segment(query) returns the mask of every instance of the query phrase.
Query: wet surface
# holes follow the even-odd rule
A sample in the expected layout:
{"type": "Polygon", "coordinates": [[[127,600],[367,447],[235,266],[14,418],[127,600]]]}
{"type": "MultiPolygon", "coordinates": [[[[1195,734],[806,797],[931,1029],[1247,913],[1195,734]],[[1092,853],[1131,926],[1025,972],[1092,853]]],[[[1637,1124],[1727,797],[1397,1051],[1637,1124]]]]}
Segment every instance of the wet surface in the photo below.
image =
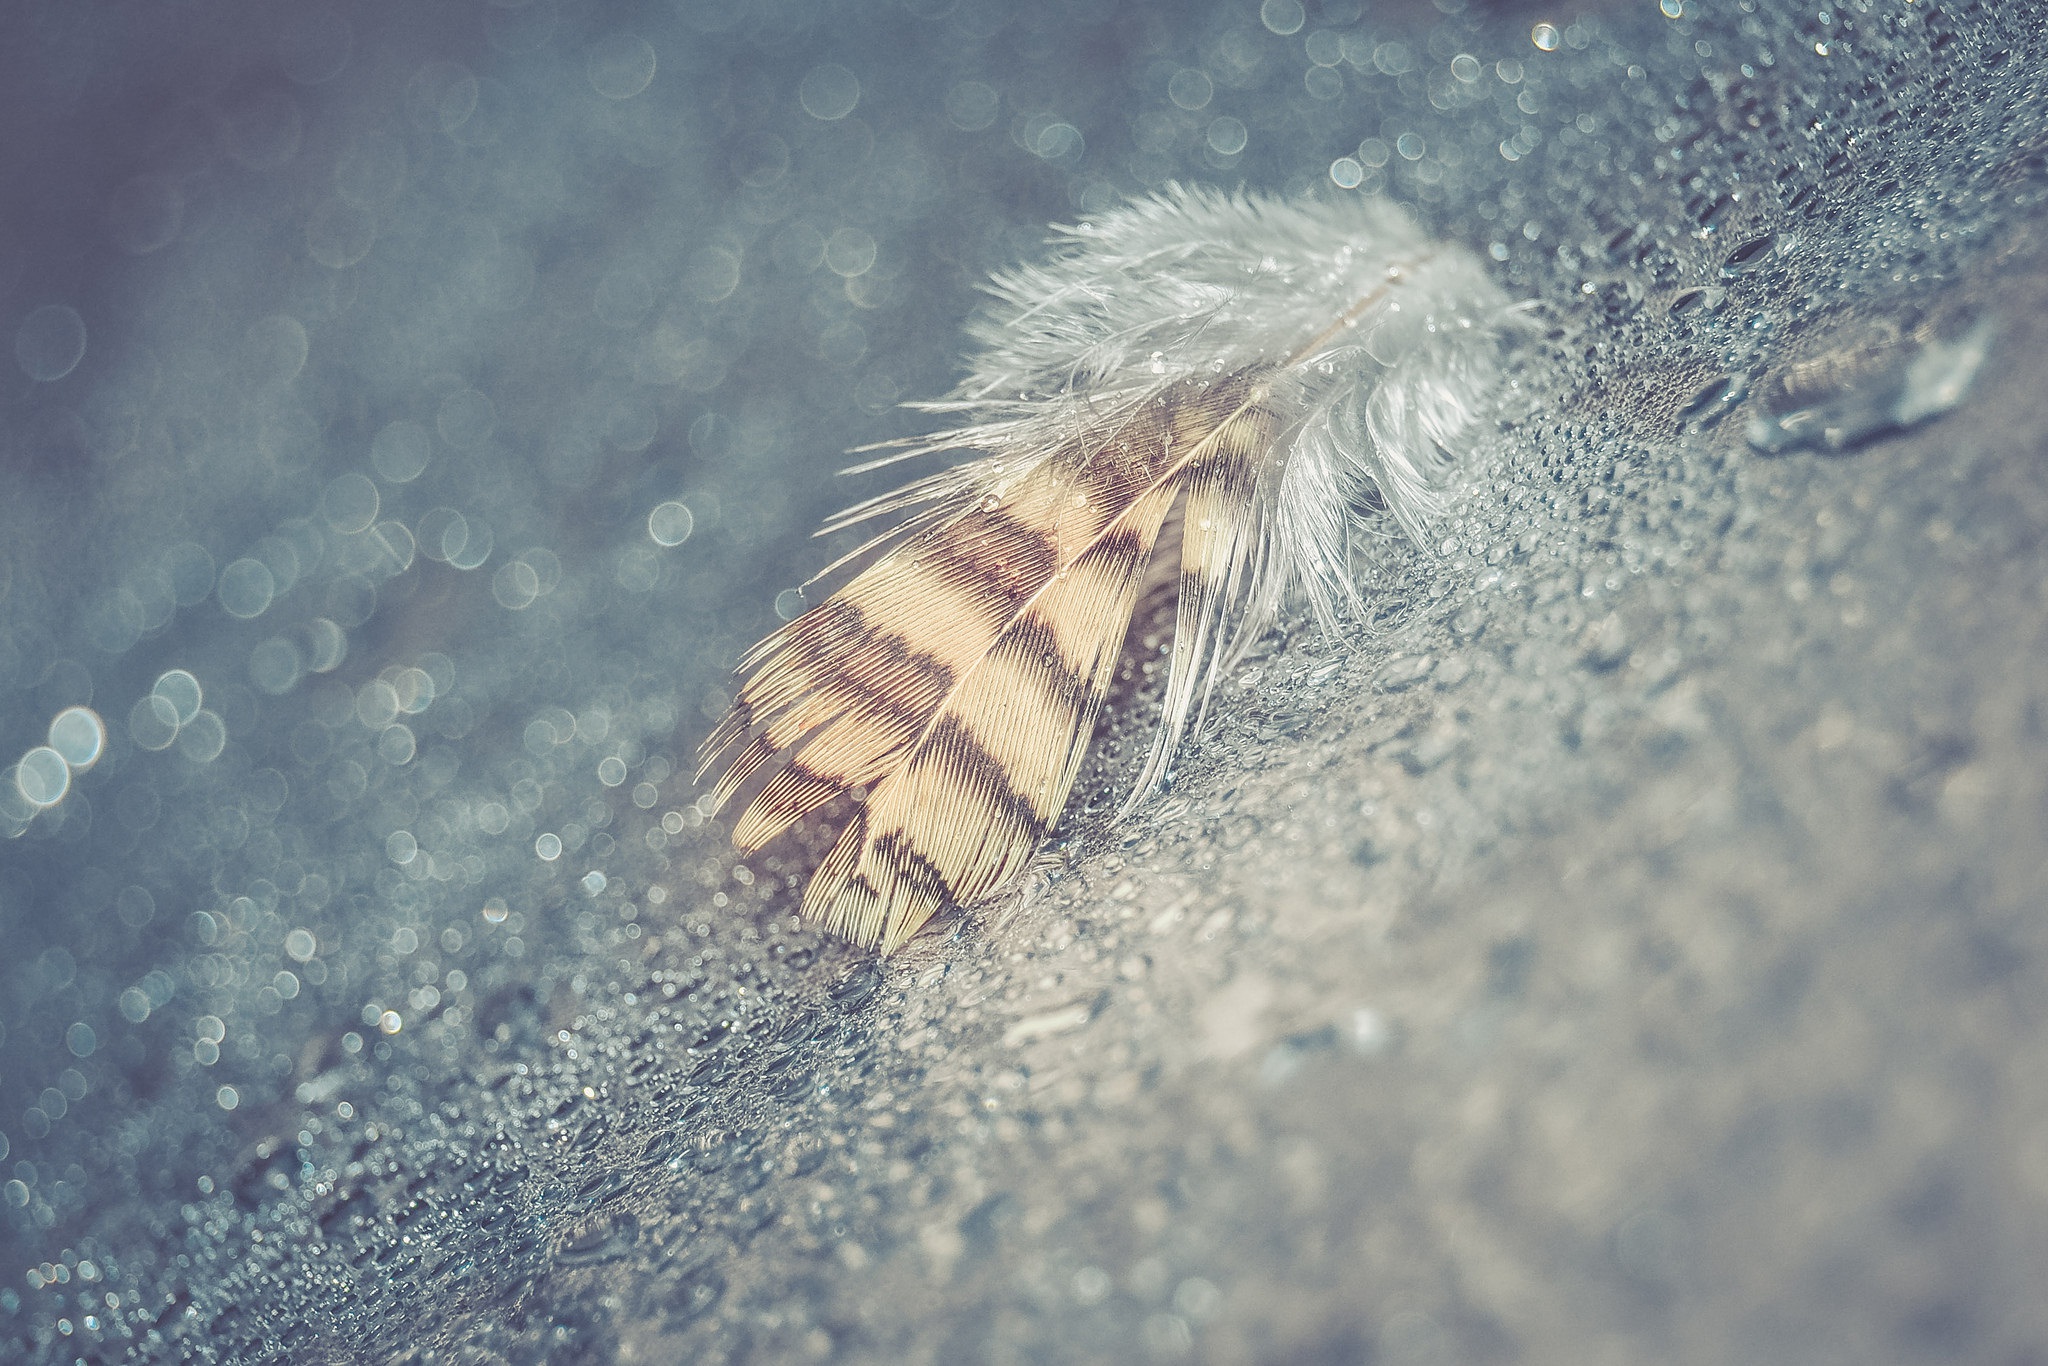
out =
{"type": "Polygon", "coordinates": [[[0,246],[0,836],[0,1343],[19,1360],[939,1360],[2032,1362],[2048,1354],[2048,1090],[2043,1087],[2048,468],[2041,461],[2048,121],[2039,21],[2016,7],[1620,8],[1577,14],[1233,5],[1193,14],[909,4],[830,13],[764,3],[598,11],[526,6],[131,9],[102,23],[50,6],[9,18],[0,246]],[[1387,193],[1487,259],[1542,325],[1426,554],[1390,541],[1362,566],[1377,619],[1340,643],[1301,625],[1254,652],[1159,801],[1122,827],[1108,821],[1150,737],[1142,651],[1059,839],[1027,887],[878,963],[791,922],[804,841],[742,865],[695,801],[688,755],[724,707],[732,663],[832,550],[806,533],[861,488],[827,478],[842,449],[916,429],[895,403],[944,391],[978,279],[1034,250],[1046,225],[1172,178],[1296,193],[1387,193]]]}

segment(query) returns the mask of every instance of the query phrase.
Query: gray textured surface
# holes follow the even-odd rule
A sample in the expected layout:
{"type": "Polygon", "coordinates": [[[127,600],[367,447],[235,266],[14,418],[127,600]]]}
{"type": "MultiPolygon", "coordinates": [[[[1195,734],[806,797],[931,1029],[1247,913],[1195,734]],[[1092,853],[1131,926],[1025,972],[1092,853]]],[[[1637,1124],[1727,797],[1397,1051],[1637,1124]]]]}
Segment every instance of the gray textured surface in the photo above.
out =
{"type": "Polygon", "coordinates": [[[1291,15],[1280,1],[1198,14],[928,6],[445,7],[27,9],[5,20],[0,403],[0,730],[9,764],[72,704],[106,718],[109,749],[51,812],[0,803],[0,1250],[0,1344],[29,1360],[932,1360],[2036,1362],[2048,1359],[2047,927],[2048,641],[2043,32],[2026,6],[1589,14],[1538,51],[1529,15],[1291,15]],[[1339,160],[1499,266],[1548,321],[1507,420],[1472,454],[1435,555],[1390,548],[1372,572],[1382,619],[1342,646],[1298,630],[1242,670],[1165,800],[1123,829],[1105,817],[1147,734],[1137,678],[1059,847],[1024,891],[877,966],[788,923],[795,849],[740,872],[676,769],[717,710],[727,667],[821,554],[803,531],[847,495],[823,476],[841,447],[905,430],[890,402],[942,390],[974,281],[1070,214],[1168,176],[1326,194],[1339,160]],[[1840,455],[1750,450],[1751,422],[1805,404],[1881,412],[1911,356],[1988,319],[1996,340],[1961,409],[1840,455]],[[152,751],[147,695],[170,668],[196,677],[207,714],[152,751]],[[672,499],[696,515],[688,541],[658,546],[648,516],[672,499]]]}

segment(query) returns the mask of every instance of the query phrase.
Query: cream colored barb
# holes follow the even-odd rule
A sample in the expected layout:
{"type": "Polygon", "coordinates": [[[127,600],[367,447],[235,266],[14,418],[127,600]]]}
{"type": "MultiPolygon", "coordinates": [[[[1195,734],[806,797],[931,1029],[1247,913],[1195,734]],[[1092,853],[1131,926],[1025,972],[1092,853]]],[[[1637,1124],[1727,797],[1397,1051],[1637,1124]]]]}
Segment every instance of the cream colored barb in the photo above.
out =
{"type": "Polygon", "coordinates": [[[1158,787],[1196,705],[1295,593],[1329,629],[1361,602],[1350,568],[1352,537],[1370,529],[1356,508],[1374,506],[1418,540],[1438,504],[1433,485],[1498,381],[1507,300],[1469,252],[1425,239],[1395,208],[1366,198],[1297,202],[1180,188],[1061,231],[1048,262],[996,277],[993,304],[969,328],[976,350],[967,380],[946,400],[918,406],[958,424],[861,468],[952,449],[976,456],[848,511],[826,529],[901,517],[859,554],[872,561],[837,593],[751,650],[736,703],[702,749],[700,775],[726,761],[713,795],[721,806],[765,777],[734,823],[734,844],[752,853],[834,799],[865,791],[804,894],[804,912],[853,942],[891,951],[944,906],[969,904],[1016,879],[1067,803],[1163,531],[1180,512],[1178,607],[1161,726],[1125,813],[1158,787]]]}

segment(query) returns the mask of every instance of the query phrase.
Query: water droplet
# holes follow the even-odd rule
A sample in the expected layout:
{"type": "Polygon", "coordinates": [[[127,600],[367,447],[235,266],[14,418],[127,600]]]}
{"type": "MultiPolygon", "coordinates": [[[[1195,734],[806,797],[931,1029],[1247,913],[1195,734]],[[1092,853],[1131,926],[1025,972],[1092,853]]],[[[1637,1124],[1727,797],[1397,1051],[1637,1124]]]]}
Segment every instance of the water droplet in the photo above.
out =
{"type": "Polygon", "coordinates": [[[867,1003],[880,990],[885,977],[880,968],[872,964],[862,964],[836,983],[827,993],[834,1005],[845,1011],[853,1011],[867,1003]]]}
{"type": "Polygon", "coordinates": [[[290,640],[280,636],[261,642],[251,653],[249,669],[251,678],[263,692],[276,696],[289,692],[304,674],[304,663],[297,646],[290,640]]]}
{"type": "Polygon", "coordinates": [[[227,737],[224,723],[218,714],[210,710],[202,709],[180,728],[176,738],[179,753],[195,763],[206,764],[219,757],[225,747],[227,737]]]}
{"type": "Polygon", "coordinates": [[[218,591],[221,607],[231,615],[243,619],[253,619],[268,609],[276,593],[276,581],[269,567],[258,559],[244,558],[232,562],[222,571],[218,591]]]}
{"type": "Polygon", "coordinates": [[[1777,244],[1776,234],[1766,234],[1746,241],[1732,250],[1725,259],[1721,269],[1722,276],[1732,278],[1759,268],[1769,256],[1777,244]]]}
{"type": "Polygon", "coordinates": [[[162,696],[152,693],[139,700],[130,713],[129,726],[131,736],[140,748],[150,751],[159,751],[167,748],[175,739],[180,722],[174,704],[162,696]]]}
{"type": "Polygon", "coordinates": [[[392,483],[409,483],[425,471],[431,452],[431,441],[424,427],[413,421],[402,419],[387,424],[372,441],[370,453],[371,463],[381,477],[392,483]]]}
{"type": "Polygon", "coordinates": [[[376,240],[376,220],[370,210],[337,200],[328,201],[314,210],[307,222],[306,234],[308,253],[319,264],[333,270],[342,270],[355,265],[368,255],[376,240]]]}
{"type": "Polygon", "coordinates": [[[860,98],[861,88],[858,78],[846,67],[833,63],[826,63],[813,68],[805,75],[799,86],[799,101],[804,110],[814,118],[827,122],[840,120],[852,113],[860,98]]]}
{"type": "Polygon", "coordinates": [[[374,523],[380,507],[380,496],[374,483],[365,475],[351,472],[335,478],[322,491],[319,502],[321,514],[331,529],[344,534],[352,534],[364,531],[374,523]]]}
{"type": "Polygon", "coordinates": [[[1243,151],[1248,143],[1248,131],[1244,123],[1234,117],[1224,116],[1215,119],[1209,124],[1205,137],[1209,149],[1220,156],[1234,156],[1243,151]]]}
{"type": "Polygon", "coordinates": [[[1306,17],[1305,10],[1300,0],[1263,0],[1260,11],[1261,23],[1271,32],[1280,36],[1290,36],[1298,32],[1303,27],[1306,17]]]}
{"type": "Polygon", "coordinates": [[[1781,380],[1767,412],[1751,423],[1745,434],[1753,448],[1771,454],[1802,448],[1841,451],[1887,433],[1906,429],[1954,409],[1965,397],[1988,351],[1994,328],[1988,320],[1950,341],[1901,339],[1888,346],[1874,346],[1851,337],[1840,350],[1804,364],[1781,380]]]}
{"type": "Polygon", "coordinates": [[[497,570],[492,579],[493,596],[499,604],[509,610],[522,610],[531,605],[541,594],[540,580],[535,568],[523,558],[508,562],[497,570]]]}
{"type": "Polygon", "coordinates": [[[1696,287],[1683,290],[1673,297],[1667,311],[1674,316],[1697,312],[1710,313],[1718,309],[1725,300],[1727,290],[1717,287],[1696,287]]]}
{"type": "Polygon", "coordinates": [[[1731,192],[1719,196],[1697,215],[1702,228],[1710,232],[1719,226],[1721,222],[1741,200],[1741,192],[1731,192]]]}
{"type": "Polygon", "coordinates": [[[559,1267],[577,1267],[595,1265],[616,1260],[629,1253],[637,1240],[638,1220],[631,1212],[620,1210],[595,1217],[572,1229],[557,1247],[554,1260],[559,1267]]]}
{"type": "Polygon", "coordinates": [[[597,40],[589,50],[586,61],[587,75],[593,89],[606,99],[620,101],[633,98],[644,91],[653,80],[657,67],[657,56],[652,46],[642,38],[629,33],[616,33],[597,40]]]}
{"type": "Polygon", "coordinates": [[[1679,411],[1678,420],[1681,431],[1706,429],[1717,423],[1746,397],[1748,386],[1747,377],[1742,375],[1723,375],[1710,380],[1699,388],[1679,411]]]}
{"type": "Polygon", "coordinates": [[[1640,245],[1648,234],[1648,224],[1637,222],[1614,233],[1605,243],[1604,252],[1609,259],[1620,261],[1628,258],[1634,248],[1640,245]]]}
{"type": "Polygon", "coordinates": [[[1426,679],[1436,666],[1434,655],[1419,655],[1395,657],[1387,662],[1380,671],[1377,680],[1380,690],[1387,692],[1403,691],[1426,679]]]}

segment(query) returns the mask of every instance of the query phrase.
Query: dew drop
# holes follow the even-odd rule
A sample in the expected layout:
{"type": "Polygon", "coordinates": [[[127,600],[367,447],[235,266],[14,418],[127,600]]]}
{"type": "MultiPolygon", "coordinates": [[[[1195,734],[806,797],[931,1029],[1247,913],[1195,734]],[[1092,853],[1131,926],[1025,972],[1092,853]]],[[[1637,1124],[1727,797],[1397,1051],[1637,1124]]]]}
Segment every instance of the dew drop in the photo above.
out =
{"type": "Polygon", "coordinates": [[[1667,311],[1674,316],[1698,312],[1709,313],[1718,309],[1725,300],[1726,291],[1719,287],[1697,287],[1684,290],[1672,298],[1667,311]]]}
{"type": "Polygon", "coordinates": [[[1840,452],[1887,433],[1906,429],[1950,411],[1962,402],[1990,348],[1993,326],[1984,321],[1953,340],[1903,344],[1826,368],[1829,384],[1791,383],[1770,403],[1770,410],[1751,423],[1745,434],[1752,447],[1769,455],[1800,448],[1840,452]]]}
{"type": "Polygon", "coordinates": [[[1747,241],[1733,249],[1725,259],[1721,269],[1723,276],[1731,278],[1748,273],[1758,268],[1769,256],[1777,243],[1776,234],[1766,234],[1747,241]]]}
{"type": "Polygon", "coordinates": [[[630,99],[642,93],[653,80],[657,66],[657,53],[646,40],[630,33],[616,33],[600,39],[590,49],[586,59],[587,76],[594,90],[607,100],[620,101],[630,99]]]}
{"type": "Polygon", "coordinates": [[[222,606],[231,616],[243,619],[254,619],[268,609],[276,593],[276,581],[269,567],[259,560],[245,557],[230,563],[222,572],[217,593],[222,606]]]}
{"type": "Polygon", "coordinates": [[[153,693],[140,699],[131,711],[129,719],[130,735],[139,747],[148,751],[158,751],[168,748],[176,737],[180,722],[174,704],[163,696],[153,693]]]}
{"type": "Polygon", "coordinates": [[[1696,391],[1681,409],[1678,416],[1681,430],[1710,427],[1717,423],[1745,397],[1747,392],[1747,378],[1741,375],[1722,375],[1709,381],[1696,391]]]}

